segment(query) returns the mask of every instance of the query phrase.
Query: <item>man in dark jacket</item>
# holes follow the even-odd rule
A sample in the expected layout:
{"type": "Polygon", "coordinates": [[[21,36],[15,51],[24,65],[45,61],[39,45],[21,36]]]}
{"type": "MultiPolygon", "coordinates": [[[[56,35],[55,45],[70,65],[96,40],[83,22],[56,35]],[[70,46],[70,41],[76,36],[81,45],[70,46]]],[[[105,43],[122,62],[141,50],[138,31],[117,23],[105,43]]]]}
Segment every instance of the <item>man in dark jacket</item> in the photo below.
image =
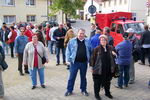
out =
{"type": "Polygon", "coordinates": [[[56,52],[57,62],[56,66],[58,66],[60,63],[60,48],[62,50],[63,60],[63,64],[65,64],[66,66],[65,53],[64,40],[66,34],[66,30],[63,28],[63,24],[59,24],[59,25],[58,29],[55,30],[53,36],[56,41],[56,52]]]}
{"type": "Polygon", "coordinates": [[[139,64],[145,65],[145,55],[148,54],[148,59],[149,65],[150,67],[150,31],[147,29],[149,28],[148,25],[146,25],[144,26],[145,30],[141,38],[142,52],[142,56],[141,61],[142,63],[139,64]]]}
{"type": "Polygon", "coordinates": [[[4,53],[5,51],[7,55],[8,53],[8,44],[6,42],[8,41],[8,37],[9,31],[6,26],[3,26],[0,32],[0,41],[2,42],[2,46],[4,50],[4,53]]]}
{"type": "Polygon", "coordinates": [[[90,38],[94,36],[96,31],[96,25],[95,24],[91,24],[91,29],[90,38]]]}

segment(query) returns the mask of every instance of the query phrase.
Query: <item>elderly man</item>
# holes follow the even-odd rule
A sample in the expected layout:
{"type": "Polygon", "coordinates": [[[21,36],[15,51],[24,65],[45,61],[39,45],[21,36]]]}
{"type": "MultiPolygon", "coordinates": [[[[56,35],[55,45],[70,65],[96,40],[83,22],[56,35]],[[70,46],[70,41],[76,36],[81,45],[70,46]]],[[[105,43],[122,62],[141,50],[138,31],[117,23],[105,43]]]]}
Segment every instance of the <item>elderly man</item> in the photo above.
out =
{"type": "Polygon", "coordinates": [[[70,62],[70,74],[67,87],[67,93],[66,91],[65,96],[67,96],[71,95],[73,90],[75,81],[77,74],[78,70],[80,70],[80,74],[81,82],[80,86],[81,92],[83,95],[87,96],[89,95],[87,91],[86,92],[87,83],[86,78],[87,66],[89,59],[90,55],[88,41],[89,40],[85,39],[85,30],[83,29],[79,29],[78,32],[77,37],[74,38],[69,41],[66,52],[66,59],[69,64],[70,62]]]}
{"type": "Polygon", "coordinates": [[[56,66],[58,66],[60,63],[60,50],[62,50],[63,62],[64,65],[66,65],[65,57],[65,53],[64,40],[65,39],[66,31],[63,26],[63,24],[59,24],[59,25],[58,29],[55,30],[53,34],[53,36],[56,41],[56,52],[57,62],[56,66]]]}

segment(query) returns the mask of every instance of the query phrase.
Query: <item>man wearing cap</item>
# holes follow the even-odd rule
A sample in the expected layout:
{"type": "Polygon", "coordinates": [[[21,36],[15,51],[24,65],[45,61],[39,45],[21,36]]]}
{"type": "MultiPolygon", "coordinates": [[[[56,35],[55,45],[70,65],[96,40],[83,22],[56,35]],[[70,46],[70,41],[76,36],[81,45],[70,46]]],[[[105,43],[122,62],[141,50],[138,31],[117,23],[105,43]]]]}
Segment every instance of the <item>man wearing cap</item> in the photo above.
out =
{"type": "Polygon", "coordinates": [[[116,46],[115,48],[117,52],[118,55],[117,60],[118,61],[116,61],[119,66],[119,70],[120,76],[119,74],[118,82],[116,86],[118,88],[122,89],[124,84],[125,87],[128,87],[129,77],[129,69],[131,61],[132,51],[132,45],[129,39],[129,38],[128,34],[129,35],[126,31],[123,35],[124,41],[123,41],[116,46]]]}
{"type": "MultiPolygon", "coordinates": [[[[129,80],[129,84],[133,84],[135,79],[135,70],[134,65],[135,61],[134,57],[135,58],[133,54],[133,52],[132,52],[131,61],[129,71],[129,75],[130,79],[129,80]]],[[[126,31],[129,35],[129,39],[132,44],[132,48],[133,46],[132,51],[136,51],[135,50],[136,48],[135,49],[136,45],[135,47],[137,39],[135,35],[134,36],[135,30],[131,28],[130,28],[126,31]]]]}

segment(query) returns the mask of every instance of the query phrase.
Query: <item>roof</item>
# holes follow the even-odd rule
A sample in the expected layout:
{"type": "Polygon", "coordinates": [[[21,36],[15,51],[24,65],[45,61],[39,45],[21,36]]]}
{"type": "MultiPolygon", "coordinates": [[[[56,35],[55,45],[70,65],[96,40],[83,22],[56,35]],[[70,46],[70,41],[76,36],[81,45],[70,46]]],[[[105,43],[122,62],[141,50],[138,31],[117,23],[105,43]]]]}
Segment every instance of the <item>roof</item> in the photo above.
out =
{"type": "Polygon", "coordinates": [[[125,24],[132,23],[144,23],[144,21],[139,21],[127,20],[125,22],[121,20],[118,20],[111,23],[125,24]]]}

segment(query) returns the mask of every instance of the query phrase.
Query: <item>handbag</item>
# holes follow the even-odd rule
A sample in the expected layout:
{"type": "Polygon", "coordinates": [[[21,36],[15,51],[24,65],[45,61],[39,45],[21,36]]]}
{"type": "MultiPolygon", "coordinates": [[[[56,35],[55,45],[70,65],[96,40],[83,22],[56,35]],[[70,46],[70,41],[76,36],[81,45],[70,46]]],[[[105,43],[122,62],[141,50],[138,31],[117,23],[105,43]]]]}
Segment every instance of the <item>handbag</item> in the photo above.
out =
{"type": "MultiPolygon", "coordinates": [[[[43,56],[42,58],[38,52],[37,53],[40,57],[42,61],[42,64],[45,64],[47,60],[46,61],[46,57],[43,56]]],[[[34,48],[36,47],[34,46],[33,44],[34,48]]]]}
{"type": "Polygon", "coordinates": [[[7,69],[8,67],[8,65],[5,60],[3,60],[0,65],[2,66],[3,71],[7,69]]]}
{"type": "Polygon", "coordinates": [[[0,64],[2,68],[3,71],[7,69],[8,67],[8,65],[4,59],[1,53],[0,54],[0,64]]]}

